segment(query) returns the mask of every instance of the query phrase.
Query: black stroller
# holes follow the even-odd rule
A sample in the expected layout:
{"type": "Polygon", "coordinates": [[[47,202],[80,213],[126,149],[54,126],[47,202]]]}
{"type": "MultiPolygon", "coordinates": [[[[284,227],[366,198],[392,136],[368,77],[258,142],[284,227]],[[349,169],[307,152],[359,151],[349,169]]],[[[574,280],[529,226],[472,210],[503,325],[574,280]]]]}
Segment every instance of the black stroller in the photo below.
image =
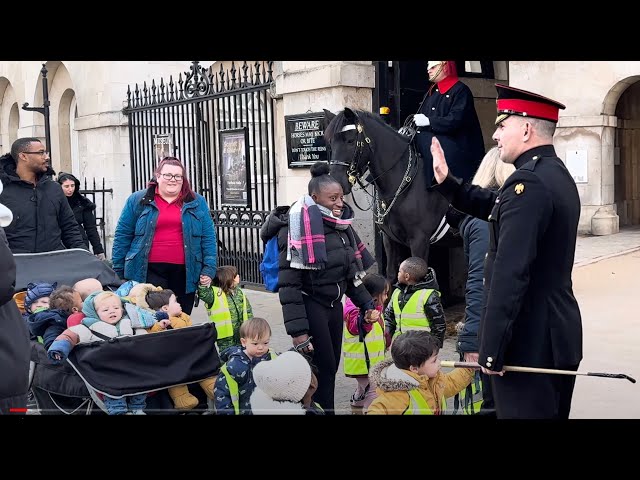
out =
{"type": "MultiPolygon", "coordinates": [[[[43,345],[34,339],[31,343],[30,389],[36,405],[28,413],[75,415],[104,414],[103,396],[118,397],[143,393],[148,393],[146,413],[167,414],[185,413],[175,409],[166,389],[177,385],[188,384],[190,392],[199,399],[199,405],[187,413],[203,413],[212,411],[206,396],[197,383],[219,373],[220,362],[215,345],[216,331],[212,322],[200,325],[146,335],[121,337],[79,345],[70,352],[67,362],[57,365],[51,362],[43,345]]],[[[70,249],[43,253],[14,255],[17,268],[15,292],[26,290],[28,282],[39,281],[56,282],[60,285],[72,285],[80,279],[97,278],[106,290],[116,290],[122,282],[109,266],[86,250],[70,249]]]]}

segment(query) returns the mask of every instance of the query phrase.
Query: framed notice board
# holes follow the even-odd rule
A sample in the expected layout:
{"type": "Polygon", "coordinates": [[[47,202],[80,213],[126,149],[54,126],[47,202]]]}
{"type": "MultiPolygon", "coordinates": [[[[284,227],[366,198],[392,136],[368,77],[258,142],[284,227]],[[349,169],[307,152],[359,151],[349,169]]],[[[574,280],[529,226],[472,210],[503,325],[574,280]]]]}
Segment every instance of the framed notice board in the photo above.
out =
{"type": "Polygon", "coordinates": [[[245,207],[250,206],[250,178],[249,157],[248,130],[245,128],[224,130],[219,132],[220,148],[221,201],[222,205],[231,206],[240,206],[245,207]]]}
{"type": "Polygon", "coordinates": [[[286,139],[288,164],[289,168],[302,167],[308,167],[316,162],[329,160],[329,150],[324,138],[324,131],[326,127],[325,115],[324,112],[316,112],[302,114],[285,116],[285,131],[286,139]]]}

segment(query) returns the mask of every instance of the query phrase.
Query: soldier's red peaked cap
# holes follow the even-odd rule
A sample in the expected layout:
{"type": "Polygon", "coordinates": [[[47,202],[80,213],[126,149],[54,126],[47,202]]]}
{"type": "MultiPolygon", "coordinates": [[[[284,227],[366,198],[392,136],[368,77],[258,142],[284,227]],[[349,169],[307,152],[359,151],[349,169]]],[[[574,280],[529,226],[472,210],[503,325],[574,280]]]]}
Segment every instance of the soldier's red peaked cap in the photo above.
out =
{"type": "Polygon", "coordinates": [[[497,116],[495,124],[497,125],[504,120],[510,115],[515,115],[538,118],[558,123],[559,113],[559,109],[566,109],[565,105],[543,96],[531,92],[500,84],[496,84],[497,94],[497,116]]]}

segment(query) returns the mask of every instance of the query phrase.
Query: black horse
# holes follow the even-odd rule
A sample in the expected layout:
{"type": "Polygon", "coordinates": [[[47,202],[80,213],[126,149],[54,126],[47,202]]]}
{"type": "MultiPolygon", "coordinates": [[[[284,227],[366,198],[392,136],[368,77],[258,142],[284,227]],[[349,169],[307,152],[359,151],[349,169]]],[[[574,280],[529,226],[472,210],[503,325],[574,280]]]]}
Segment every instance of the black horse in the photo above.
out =
{"type": "Polygon", "coordinates": [[[365,182],[375,186],[374,218],[383,234],[383,239],[387,260],[386,277],[395,282],[400,263],[410,256],[418,256],[428,262],[430,246],[446,232],[445,214],[448,208],[448,201],[437,192],[427,190],[424,168],[432,168],[432,159],[419,158],[409,136],[401,134],[386,124],[380,117],[368,112],[346,108],[337,114],[324,110],[327,123],[325,138],[331,150],[331,173],[341,184],[345,194],[351,193],[352,187],[356,182],[365,187],[365,182]]]}

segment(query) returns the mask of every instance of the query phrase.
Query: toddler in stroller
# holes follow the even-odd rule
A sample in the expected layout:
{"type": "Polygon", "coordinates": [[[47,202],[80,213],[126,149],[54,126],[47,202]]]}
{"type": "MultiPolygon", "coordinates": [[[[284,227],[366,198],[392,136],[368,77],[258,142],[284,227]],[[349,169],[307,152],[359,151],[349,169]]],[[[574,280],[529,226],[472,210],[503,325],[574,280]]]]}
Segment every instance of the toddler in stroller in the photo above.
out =
{"type": "MultiPolygon", "coordinates": [[[[138,335],[112,338],[108,341],[96,341],[79,345],[70,351],[67,361],[57,365],[48,358],[46,350],[41,343],[32,340],[30,383],[35,398],[38,414],[83,414],[102,413],[107,410],[100,397],[120,398],[141,394],[148,394],[146,413],[172,414],[176,413],[166,389],[176,385],[197,383],[218,373],[220,364],[216,349],[212,347],[216,339],[215,327],[209,323],[178,330],[171,330],[153,335],[138,335]]],[[[16,290],[25,290],[28,283],[35,278],[45,278],[60,285],[72,285],[83,279],[96,278],[105,290],[113,291],[123,283],[110,267],[86,250],[70,249],[60,251],[32,254],[14,254],[17,268],[16,290]]],[[[201,401],[202,408],[194,411],[206,409],[206,396],[194,393],[201,401]]]]}

